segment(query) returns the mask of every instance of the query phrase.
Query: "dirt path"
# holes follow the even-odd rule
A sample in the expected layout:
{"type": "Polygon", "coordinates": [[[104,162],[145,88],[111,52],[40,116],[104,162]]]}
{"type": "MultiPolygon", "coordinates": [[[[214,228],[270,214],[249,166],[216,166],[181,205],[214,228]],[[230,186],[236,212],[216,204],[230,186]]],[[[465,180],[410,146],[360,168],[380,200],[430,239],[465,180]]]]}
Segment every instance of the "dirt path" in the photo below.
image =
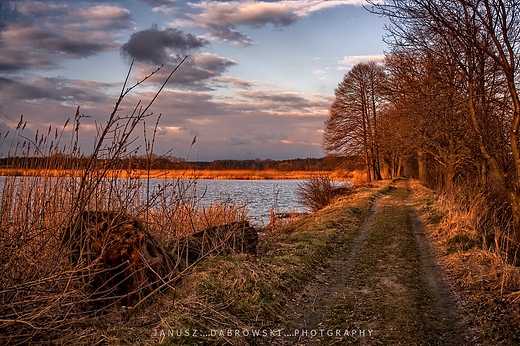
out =
{"type": "Polygon", "coordinates": [[[435,256],[425,235],[424,228],[413,206],[410,190],[405,179],[393,183],[388,192],[377,197],[372,206],[370,215],[357,235],[349,242],[341,245],[326,269],[322,271],[290,305],[286,312],[283,330],[285,337],[275,338],[270,341],[280,345],[331,345],[335,344],[388,345],[464,345],[464,336],[459,329],[460,319],[455,310],[456,304],[435,261],[435,256]]]}

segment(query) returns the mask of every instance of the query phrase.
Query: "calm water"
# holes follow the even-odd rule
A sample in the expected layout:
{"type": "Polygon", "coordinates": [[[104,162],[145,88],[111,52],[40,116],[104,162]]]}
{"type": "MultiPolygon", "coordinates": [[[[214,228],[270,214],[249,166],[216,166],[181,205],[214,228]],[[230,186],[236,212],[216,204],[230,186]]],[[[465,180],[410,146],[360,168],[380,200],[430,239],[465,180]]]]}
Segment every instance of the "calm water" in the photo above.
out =
{"type": "MultiPolygon", "coordinates": [[[[295,211],[296,212],[304,212],[308,210],[298,203],[298,199],[296,193],[298,185],[303,180],[201,180],[196,181],[195,187],[196,191],[197,199],[204,205],[220,201],[229,201],[241,207],[247,208],[250,219],[256,224],[260,224],[268,225],[270,210],[273,209],[278,213],[295,211]]],[[[162,179],[151,179],[150,183],[152,191],[158,186],[167,184],[169,182],[162,179]]],[[[2,189],[5,178],[0,176],[0,189],[2,189]]],[[[120,182],[124,184],[126,180],[122,179],[120,182]]],[[[189,186],[193,186],[192,181],[189,186]]]]}
{"type": "Polygon", "coordinates": [[[298,199],[296,193],[298,185],[302,180],[197,180],[197,194],[202,197],[202,203],[226,200],[228,199],[240,205],[246,205],[254,222],[266,224],[269,222],[269,214],[272,207],[277,212],[288,212],[290,211],[303,212],[307,211],[305,207],[298,203],[298,199]]]}

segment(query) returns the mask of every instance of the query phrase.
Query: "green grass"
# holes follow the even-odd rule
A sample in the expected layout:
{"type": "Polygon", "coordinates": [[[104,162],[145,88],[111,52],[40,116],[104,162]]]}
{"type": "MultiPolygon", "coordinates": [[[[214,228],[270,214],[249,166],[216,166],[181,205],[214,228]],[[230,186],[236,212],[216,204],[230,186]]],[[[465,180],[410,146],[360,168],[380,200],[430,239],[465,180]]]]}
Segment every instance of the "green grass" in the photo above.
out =
{"type": "Polygon", "coordinates": [[[449,327],[436,319],[441,313],[428,289],[421,272],[420,255],[413,232],[409,206],[405,203],[410,195],[404,183],[399,183],[386,191],[387,195],[381,198],[376,211],[369,224],[370,230],[360,251],[356,257],[355,267],[351,279],[347,284],[347,293],[344,299],[333,304],[327,312],[326,319],[335,328],[342,328],[358,324],[364,330],[367,325],[372,327],[377,342],[391,344],[435,344],[444,338],[449,332],[449,327]]]}
{"type": "MultiPolygon", "coordinates": [[[[327,266],[328,260],[339,246],[352,240],[360,231],[363,221],[367,216],[372,197],[382,188],[366,188],[354,193],[345,200],[290,224],[283,229],[280,235],[261,244],[259,257],[235,256],[217,257],[204,261],[175,289],[175,304],[169,312],[162,316],[163,325],[177,330],[198,329],[208,333],[215,330],[266,328],[273,327],[280,321],[283,309],[288,301],[322,268],[327,266]]],[[[210,337],[202,336],[196,337],[176,336],[164,339],[161,345],[177,345],[192,344],[215,345],[225,344],[231,340],[235,344],[255,343],[251,337],[237,336],[230,337],[217,335],[210,337]]]]}

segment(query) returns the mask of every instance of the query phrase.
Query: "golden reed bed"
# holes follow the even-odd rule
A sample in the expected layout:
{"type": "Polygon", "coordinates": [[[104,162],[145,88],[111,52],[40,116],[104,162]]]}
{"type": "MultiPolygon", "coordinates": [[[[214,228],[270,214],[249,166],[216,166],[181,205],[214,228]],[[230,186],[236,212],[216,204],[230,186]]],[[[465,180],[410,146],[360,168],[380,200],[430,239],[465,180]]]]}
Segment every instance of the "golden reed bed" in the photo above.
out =
{"type": "MultiPolygon", "coordinates": [[[[288,171],[266,170],[153,170],[149,171],[143,170],[109,170],[106,175],[108,177],[129,178],[127,177],[138,178],[149,178],[184,179],[201,179],[230,180],[266,180],[289,179],[307,179],[314,176],[326,174],[336,178],[341,178],[346,176],[337,171],[333,172],[317,171],[288,171]]],[[[0,168],[0,176],[47,176],[51,177],[78,176],[82,174],[82,170],[32,169],[0,168]]]]}

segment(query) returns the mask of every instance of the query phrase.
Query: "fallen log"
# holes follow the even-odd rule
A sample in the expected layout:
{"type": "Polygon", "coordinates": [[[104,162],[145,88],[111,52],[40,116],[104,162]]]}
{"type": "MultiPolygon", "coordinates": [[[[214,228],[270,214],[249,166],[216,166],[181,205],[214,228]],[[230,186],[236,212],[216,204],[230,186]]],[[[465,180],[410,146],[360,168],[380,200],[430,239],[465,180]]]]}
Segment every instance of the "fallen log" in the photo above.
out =
{"type": "Polygon", "coordinates": [[[123,299],[126,304],[131,304],[140,299],[155,289],[163,280],[176,275],[177,271],[170,256],[159,241],[154,238],[145,228],[142,221],[123,212],[105,211],[84,211],[63,231],[62,242],[69,251],[72,264],[87,282],[92,291],[93,300],[108,301],[112,298],[123,299]]]}
{"type": "Polygon", "coordinates": [[[203,230],[186,237],[179,238],[177,243],[173,251],[179,257],[186,260],[187,264],[192,263],[206,256],[213,255],[223,255],[243,253],[246,254],[256,255],[256,249],[258,242],[258,231],[250,225],[248,221],[241,221],[207,228],[203,230]]]}

